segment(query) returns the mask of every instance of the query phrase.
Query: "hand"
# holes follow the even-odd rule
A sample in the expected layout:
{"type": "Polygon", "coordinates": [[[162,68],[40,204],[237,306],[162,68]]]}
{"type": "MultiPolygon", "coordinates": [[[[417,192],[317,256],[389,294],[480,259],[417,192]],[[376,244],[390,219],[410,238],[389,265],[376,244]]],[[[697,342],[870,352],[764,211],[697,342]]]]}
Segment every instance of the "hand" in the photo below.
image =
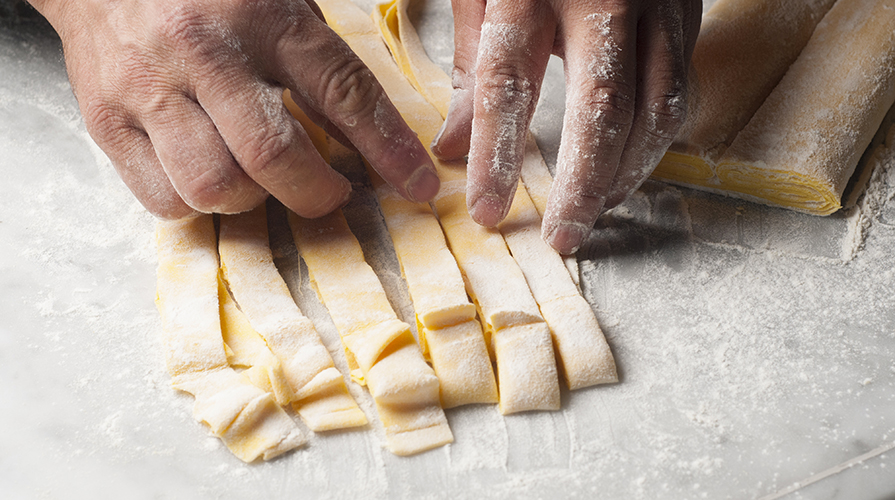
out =
{"type": "Polygon", "coordinates": [[[271,194],[301,216],[319,217],[345,204],[350,193],[350,183],[324,163],[300,125],[289,115],[282,102],[283,86],[291,89],[292,96],[305,112],[332,135],[354,145],[404,197],[425,202],[436,194],[440,183],[426,151],[403,120],[369,70],[325,24],[315,4],[309,0],[263,0],[249,2],[234,0],[31,0],[35,7],[52,23],[62,39],[70,79],[89,132],[110,159],[127,185],[151,213],[163,218],[181,218],[199,212],[239,212],[253,208],[271,194]]]}
{"type": "Polygon", "coordinates": [[[445,125],[433,145],[433,153],[446,160],[469,154],[467,201],[471,216],[482,225],[495,226],[506,216],[517,185],[526,138],[549,56],[553,53],[565,59],[566,107],[556,174],[542,228],[543,238],[561,253],[575,252],[601,212],[620,203],[648,177],[680,128],[686,114],[687,72],[701,17],[701,0],[452,0],[455,25],[454,92],[445,125]]]}

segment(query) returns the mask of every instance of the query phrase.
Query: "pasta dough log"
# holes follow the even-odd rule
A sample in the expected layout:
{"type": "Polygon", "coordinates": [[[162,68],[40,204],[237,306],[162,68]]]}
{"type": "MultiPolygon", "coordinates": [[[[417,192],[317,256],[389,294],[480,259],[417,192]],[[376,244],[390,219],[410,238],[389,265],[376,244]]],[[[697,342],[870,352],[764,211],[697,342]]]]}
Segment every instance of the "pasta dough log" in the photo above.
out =
{"type": "Polygon", "coordinates": [[[447,408],[474,403],[493,403],[498,401],[498,391],[481,325],[475,318],[476,314],[475,306],[469,302],[460,270],[446,243],[439,223],[429,205],[410,202],[404,199],[372,170],[368,168],[415,310],[420,341],[424,351],[428,353],[435,372],[441,382],[441,398],[443,407],[447,408]]]}
{"type": "MultiPolygon", "coordinates": [[[[499,232],[484,228],[473,221],[465,208],[465,164],[448,165],[433,158],[443,187],[434,202],[435,210],[451,250],[464,276],[468,292],[480,310],[486,333],[490,335],[497,361],[500,408],[503,413],[530,410],[556,410],[560,404],[558,377],[549,329],[540,314],[522,273],[512,258],[499,232]],[[506,335],[517,339],[513,342],[500,342],[497,338],[506,335]],[[525,373],[525,382],[511,379],[525,373]]],[[[411,86],[394,64],[374,24],[361,10],[348,0],[326,0],[318,3],[328,22],[374,73],[399,111],[424,144],[430,143],[441,126],[441,114],[411,86]]]]}
{"type": "MultiPolygon", "coordinates": [[[[552,179],[531,134],[529,134],[522,169],[528,183],[517,190],[508,216],[498,227],[515,261],[522,271],[539,309],[548,325],[563,368],[565,379],[571,389],[617,381],[616,367],[612,355],[590,306],[581,295],[571,275],[577,276],[577,261],[573,258],[564,261],[540,236],[541,216],[546,209],[546,200],[552,179]],[[568,275],[564,272],[570,261],[573,265],[568,275]],[[542,207],[536,208],[535,199],[539,201],[542,207]]],[[[409,61],[402,63],[397,56],[400,67],[411,80],[420,82],[421,92],[430,102],[442,99],[440,109],[445,109],[448,103],[438,91],[440,87],[426,82],[437,82],[448,79],[446,74],[429,61],[406,15],[408,0],[394,0],[374,10],[374,20],[379,13],[386,12],[388,16],[378,21],[393,55],[402,53],[409,61]],[[420,78],[421,73],[439,73],[440,77],[420,78]]]]}
{"type": "Polygon", "coordinates": [[[163,321],[163,342],[168,370],[175,388],[191,393],[196,399],[193,413],[196,419],[206,423],[214,434],[240,459],[249,462],[261,457],[267,460],[306,443],[306,438],[293,421],[276,402],[271,394],[256,387],[244,376],[235,372],[228,364],[221,331],[218,296],[218,262],[215,233],[212,216],[204,215],[184,221],[159,222],[157,226],[158,275],[157,305],[163,321]]]}
{"type": "Polygon", "coordinates": [[[653,174],[655,178],[690,185],[722,188],[715,174],[715,167],[721,156],[771,92],[808,42],[816,26],[835,0],[718,0],[704,16],[691,62],[688,118],[668,152],[653,174]]]}
{"type": "Polygon", "coordinates": [[[358,368],[354,375],[368,386],[385,430],[388,449],[399,456],[413,454],[452,442],[453,438],[439,400],[439,381],[432,369],[425,361],[408,325],[397,318],[376,275],[365,261],[360,246],[348,226],[340,210],[327,216],[310,221],[289,212],[289,219],[296,245],[307,265],[310,277],[321,300],[327,308],[340,334],[350,360],[358,368]]]}
{"type": "Polygon", "coordinates": [[[734,141],[719,162],[718,175],[723,184],[762,201],[791,207],[804,212],[826,215],[840,208],[841,197],[864,151],[895,101],[895,0],[839,0],[818,25],[807,45],[781,81],[734,141]]]}
{"type": "Polygon", "coordinates": [[[270,249],[265,206],[263,204],[253,210],[242,214],[221,216],[219,248],[223,273],[230,290],[252,328],[264,338],[269,348],[279,359],[294,396],[293,407],[313,431],[322,431],[366,425],[365,416],[349,393],[343,377],[335,367],[332,358],[320,339],[312,322],[302,314],[274,263],[270,249]],[[314,404],[310,406],[304,403],[311,399],[314,404]]]}

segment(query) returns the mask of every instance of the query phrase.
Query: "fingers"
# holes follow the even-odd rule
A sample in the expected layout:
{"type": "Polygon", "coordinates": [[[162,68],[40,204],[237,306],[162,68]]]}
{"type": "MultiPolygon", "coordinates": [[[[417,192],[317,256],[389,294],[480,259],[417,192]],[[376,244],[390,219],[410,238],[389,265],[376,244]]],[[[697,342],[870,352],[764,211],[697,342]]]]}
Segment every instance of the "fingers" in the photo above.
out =
{"type": "Polygon", "coordinates": [[[639,79],[634,120],[614,181],[603,210],[615,207],[637,189],[653,171],[681,127],[686,116],[687,82],[687,73],[688,62],[685,57],[683,14],[680,10],[669,11],[679,4],[663,4],[664,8],[647,10],[638,27],[637,60],[639,79]]]}
{"type": "Polygon", "coordinates": [[[245,173],[234,160],[214,124],[202,108],[189,98],[181,94],[159,99],[143,117],[143,122],[158,158],[174,188],[186,204],[199,212],[236,213],[249,210],[262,202],[269,194],[245,173]]]}
{"type": "Polygon", "coordinates": [[[119,175],[134,195],[148,211],[157,217],[165,219],[179,219],[193,215],[197,212],[185,203],[173,187],[155,153],[153,146],[145,132],[137,127],[120,106],[112,105],[109,100],[94,95],[82,97],[79,101],[80,108],[91,136],[100,148],[106,153],[119,175]]]}
{"type": "Polygon", "coordinates": [[[337,35],[326,26],[315,19],[305,17],[288,26],[277,46],[277,58],[269,69],[276,79],[297,92],[299,99],[327,118],[367,159],[377,172],[405,198],[421,202],[430,200],[438,192],[439,182],[432,162],[416,135],[406,124],[371,72],[337,35]]]}
{"type": "Polygon", "coordinates": [[[350,184],[345,178],[330,168],[319,155],[304,130],[288,112],[282,101],[282,90],[240,72],[233,72],[209,85],[200,85],[197,89],[198,100],[213,121],[223,140],[244,172],[255,182],[293,211],[305,217],[320,217],[346,204],[350,193],[350,184]]]}
{"type": "Polygon", "coordinates": [[[454,21],[454,66],[452,80],[454,90],[452,94],[448,114],[442,127],[432,143],[432,152],[442,160],[455,160],[463,157],[469,152],[471,131],[472,127],[476,61],[482,25],[485,15],[485,2],[481,0],[452,2],[454,21]]]}
{"type": "Polygon", "coordinates": [[[470,215],[478,223],[487,226],[495,226],[506,216],[517,185],[529,126],[536,105],[541,83],[554,42],[555,24],[551,10],[536,2],[501,1],[489,3],[486,9],[477,56],[473,115],[468,167],[467,202],[470,215]]]}
{"type": "Polygon", "coordinates": [[[566,69],[566,107],[555,181],[550,193],[542,230],[545,240],[561,253],[573,253],[591,229],[605,202],[620,162],[634,117],[636,78],[635,44],[638,13],[630,9],[627,2],[605,2],[602,11],[585,13],[571,12],[566,15],[562,40],[566,69]]]}

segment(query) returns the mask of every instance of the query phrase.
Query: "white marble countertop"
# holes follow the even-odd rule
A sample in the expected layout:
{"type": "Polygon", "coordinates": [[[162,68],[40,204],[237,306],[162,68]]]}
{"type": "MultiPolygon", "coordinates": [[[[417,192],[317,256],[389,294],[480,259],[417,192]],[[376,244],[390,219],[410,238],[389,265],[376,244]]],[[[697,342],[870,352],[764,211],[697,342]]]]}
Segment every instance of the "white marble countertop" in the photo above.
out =
{"type": "MultiPolygon", "coordinates": [[[[879,150],[876,175],[862,205],[850,213],[819,219],[659,184],[649,184],[590,239],[579,254],[584,292],[596,311],[620,366],[621,383],[563,394],[563,410],[501,417],[491,405],[448,410],[456,443],[412,458],[395,457],[383,449],[377,423],[361,431],[313,435],[308,446],[268,463],[242,464],[191,417],[191,398],[170,388],[159,341],[160,322],[154,307],[153,219],[142,210],[86,133],[67,82],[58,41],[42,23],[0,23],[0,293],[0,495],[4,498],[529,498],[892,499],[895,495],[895,158],[892,149],[879,150]]],[[[391,256],[376,238],[378,222],[361,191],[348,213],[403,313],[407,306],[391,256]]],[[[547,157],[555,157],[562,106],[561,67],[553,61],[534,128],[547,157]]],[[[436,62],[449,65],[449,10],[442,0],[429,2],[421,26],[436,62]]],[[[299,299],[337,357],[341,356],[332,326],[305,282],[299,299]]],[[[282,249],[279,262],[295,270],[295,255],[282,249]]]]}

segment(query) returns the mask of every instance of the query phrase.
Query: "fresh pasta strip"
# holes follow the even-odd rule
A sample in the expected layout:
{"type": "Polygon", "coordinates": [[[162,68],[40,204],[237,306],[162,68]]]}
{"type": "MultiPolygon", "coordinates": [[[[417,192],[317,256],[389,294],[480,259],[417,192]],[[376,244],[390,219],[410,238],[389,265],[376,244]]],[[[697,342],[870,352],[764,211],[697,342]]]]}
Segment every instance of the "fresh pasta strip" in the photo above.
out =
{"type": "MultiPolygon", "coordinates": [[[[451,97],[451,80],[445,72],[430,60],[409,18],[407,12],[412,0],[392,0],[378,5],[373,12],[373,18],[379,27],[381,34],[400,69],[419,93],[438,110],[442,118],[446,117],[451,97]]],[[[537,145],[533,134],[528,133],[525,152],[521,170],[521,177],[528,193],[542,218],[546,210],[547,200],[553,179],[537,145]]],[[[563,256],[563,260],[576,286],[579,282],[579,274],[577,260],[574,255],[563,256]]]]}
{"type": "Polygon", "coordinates": [[[223,279],[219,279],[219,292],[221,327],[229,364],[234,367],[244,368],[243,374],[257,387],[267,392],[271,392],[278,404],[285,406],[295,399],[294,393],[284,373],[279,359],[271,352],[263,338],[255,331],[230,294],[223,279]]]}
{"type": "Polygon", "coordinates": [[[819,215],[830,214],[840,208],[843,193],[861,157],[895,100],[895,0],[839,0],[818,25],[804,49],[780,82],[719,160],[718,178],[732,189],[761,201],[819,215]]]}
{"type": "Polygon", "coordinates": [[[166,363],[175,388],[192,394],[195,398],[193,414],[196,419],[207,424],[213,434],[221,439],[231,452],[243,461],[250,462],[260,457],[267,460],[306,443],[306,438],[294,422],[275,401],[273,396],[253,385],[245,376],[234,371],[228,364],[221,331],[218,295],[218,260],[212,215],[203,215],[189,220],[158,223],[156,236],[159,265],[156,303],[162,318],[166,363]]]}
{"type": "Polygon", "coordinates": [[[433,368],[441,383],[441,398],[443,407],[447,408],[474,403],[498,403],[497,387],[481,325],[476,319],[476,309],[467,297],[462,275],[453,256],[448,248],[439,223],[429,205],[411,202],[404,199],[372,170],[368,168],[415,310],[420,343],[432,362],[433,368]]]}
{"type": "Polygon", "coordinates": [[[366,425],[366,418],[348,391],[341,373],[336,369],[312,322],[302,314],[274,263],[270,249],[265,204],[251,211],[236,215],[222,215],[220,221],[220,238],[219,247],[222,271],[230,291],[252,328],[262,336],[270,349],[279,359],[294,396],[293,407],[313,431],[321,431],[366,425]],[[314,401],[314,405],[306,409],[304,401],[310,399],[314,401]],[[326,394],[325,401],[320,395],[326,394]]]}
{"type": "Polygon", "coordinates": [[[618,381],[614,359],[593,311],[569,275],[562,259],[540,236],[541,219],[533,203],[520,185],[506,219],[498,226],[516,261],[523,272],[541,312],[550,329],[562,367],[563,374],[570,389],[575,389],[618,381]]]}
{"type": "MultiPolygon", "coordinates": [[[[550,332],[539,311],[521,271],[512,258],[499,231],[477,225],[468,214],[465,202],[465,165],[461,163],[447,164],[433,158],[443,187],[433,203],[447,241],[465,279],[467,291],[480,311],[480,317],[493,347],[496,360],[501,413],[510,413],[529,410],[556,410],[560,404],[558,377],[550,332]],[[504,343],[503,337],[514,339],[504,343]],[[513,380],[523,375],[523,379],[513,380]]],[[[392,60],[373,22],[361,10],[348,0],[326,0],[318,3],[330,25],[374,73],[399,111],[424,144],[429,144],[441,126],[442,118],[438,111],[413,89],[392,60]]]]}
{"type": "Polygon", "coordinates": [[[376,275],[365,261],[361,248],[339,210],[327,216],[312,220],[289,213],[289,219],[296,245],[308,268],[310,278],[322,302],[327,308],[340,334],[351,364],[356,367],[352,375],[369,388],[385,431],[387,449],[398,455],[410,455],[452,442],[453,438],[440,403],[438,378],[426,362],[408,325],[397,318],[376,275]]]}
{"type": "MultiPolygon", "coordinates": [[[[520,173],[522,183],[541,220],[546,212],[547,202],[553,179],[538,147],[533,134],[529,133],[527,139],[526,146],[520,173]]],[[[561,257],[576,287],[580,287],[580,278],[577,257],[572,254],[561,257]]]]}
{"type": "Polygon", "coordinates": [[[382,36],[400,70],[420,94],[439,111],[442,118],[446,118],[453,90],[451,78],[428,58],[420,39],[409,18],[407,10],[411,0],[392,0],[376,5],[372,14],[382,36]]]}
{"type": "MultiPolygon", "coordinates": [[[[576,283],[566,271],[564,261],[540,236],[541,216],[546,209],[546,200],[552,180],[532,135],[529,134],[523,165],[523,173],[527,173],[530,183],[517,189],[511,209],[507,217],[498,227],[512,255],[525,277],[541,313],[549,326],[566,381],[571,389],[617,381],[616,367],[611,352],[590,306],[580,293],[576,283]],[[540,212],[536,207],[535,197],[541,204],[540,212]]],[[[401,34],[401,39],[393,39],[389,46],[398,45],[405,40],[417,45],[413,50],[402,51],[418,61],[398,65],[406,73],[409,68],[426,67],[425,71],[436,72],[446,79],[446,74],[429,61],[416,36],[408,36],[414,31],[406,15],[408,0],[397,0],[385,5],[392,5],[389,9],[381,7],[373,12],[399,12],[395,15],[401,34]],[[425,59],[428,65],[424,65],[419,59],[425,59]]],[[[426,89],[421,93],[430,100],[439,99],[439,94],[432,89],[426,89]]],[[[395,23],[380,23],[380,27],[393,27],[395,23]]],[[[392,53],[401,53],[402,49],[393,49],[392,53]]],[[[384,32],[384,37],[388,40],[389,34],[384,32]]],[[[425,81],[438,81],[433,77],[425,81]]]]}

